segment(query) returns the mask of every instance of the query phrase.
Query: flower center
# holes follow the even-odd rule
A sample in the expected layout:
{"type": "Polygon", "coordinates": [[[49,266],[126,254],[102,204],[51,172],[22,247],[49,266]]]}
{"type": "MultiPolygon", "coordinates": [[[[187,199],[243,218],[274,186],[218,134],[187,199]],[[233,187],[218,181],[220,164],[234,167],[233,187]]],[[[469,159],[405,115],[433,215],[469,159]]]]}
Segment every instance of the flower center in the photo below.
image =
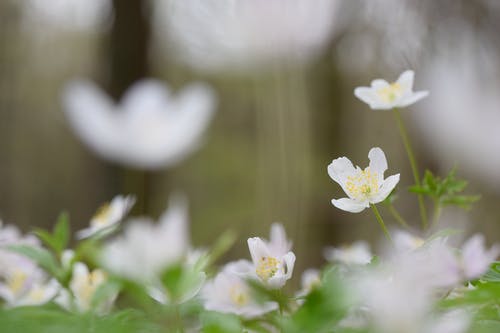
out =
{"type": "Polygon", "coordinates": [[[266,281],[275,275],[278,270],[279,262],[276,258],[272,257],[261,257],[260,261],[258,263],[256,270],[257,275],[263,280],[266,281]]]}
{"type": "Polygon", "coordinates": [[[369,167],[354,176],[347,176],[346,189],[348,193],[352,198],[360,200],[366,199],[373,195],[377,194],[379,190],[379,187],[377,175],[370,171],[369,167]]]}
{"type": "Polygon", "coordinates": [[[90,304],[91,299],[94,293],[100,284],[104,282],[106,278],[106,274],[100,270],[96,269],[90,273],[86,277],[82,277],[79,288],[76,291],[81,299],[87,304],[90,304]]]}
{"type": "Polygon", "coordinates": [[[403,91],[402,86],[398,83],[396,82],[382,88],[377,91],[378,96],[382,99],[383,102],[387,103],[391,103],[395,101],[397,99],[401,97],[403,91]]]}
{"type": "Polygon", "coordinates": [[[230,289],[230,297],[234,304],[241,307],[247,304],[249,299],[248,292],[240,285],[233,285],[230,289]]]}
{"type": "Polygon", "coordinates": [[[16,270],[12,275],[8,277],[7,285],[10,290],[15,294],[18,294],[23,288],[28,277],[26,273],[20,270],[16,270]]]}
{"type": "Polygon", "coordinates": [[[28,297],[31,301],[35,302],[39,302],[43,300],[45,296],[45,291],[43,288],[39,287],[35,287],[29,294],[28,297]]]}
{"type": "Polygon", "coordinates": [[[91,225],[95,227],[100,227],[105,226],[108,222],[111,211],[109,203],[106,203],[99,208],[96,213],[93,217],[91,221],[91,225]]]}

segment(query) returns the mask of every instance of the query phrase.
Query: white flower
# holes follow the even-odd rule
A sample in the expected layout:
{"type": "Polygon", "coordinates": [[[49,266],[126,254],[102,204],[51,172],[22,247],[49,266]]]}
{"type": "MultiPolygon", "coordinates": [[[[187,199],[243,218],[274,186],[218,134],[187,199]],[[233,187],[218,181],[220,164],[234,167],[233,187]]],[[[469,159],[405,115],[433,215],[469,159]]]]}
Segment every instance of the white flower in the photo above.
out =
{"type": "Polygon", "coordinates": [[[427,91],[413,92],[414,71],[408,70],[401,74],[397,81],[393,83],[388,83],[387,81],[380,79],[373,80],[371,83],[371,87],[357,87],[354,91],[355,96],[370,106],[370,108],[377,110],[387,110],[395,108],[402,108],[412,104],[429,95],[427,91]]]}
{"type": "Polygon", "coordinates": [[[112,202],[107,203],[100,207],[90,222],[90,227],[77,232],[77,238],[81,239],[90,237],[104,231],[111,231],[116,224],[121,221],[130,210],[135,202],[135,197],[131,196],[124,196],[120,195],[113,198],[112,202]]]}
{"type": "Polygon", "coordinates": [[[278,309],[278,304],[274,302],[259,303],[253,296],[252,291],[244,279],[239,275],[234,273],[234,269],[231,267],[234,263],[228,263],[216,276],[213,280],[208,282],[204,287],[201,294],[204,304],[205,309],[211,311],[216,311],[226,313],[232,313],[247,318],[253,318],[274,310],[278,309]]]}
{"type": "MultiPolygon", "coordinates": [[[[8,246],[18,245],[39,246],[39,242],[37,238],[31,235],[22,235],[16,227],[9,225],[4,225],[0,220],[0,297],[4,299],[9,306],[14,306],[26,299],[27,295],[36,287],[44,284],[46,278],[44,273],[33,261],[24,256],[8,250],[8,246]]],[[[40,299],[41,303],[48,300],[40,299]]]]}
{"type": "Polygon", "coordinates": [[[69,84],[63,96],[63,101],[68,119],[73,128],[82,141],[102,157],[108,160],[139,168],[155,169],[176,164],[200,146],[200,139],[213,114],[215,102],[213,91],[205,84],[193,84],[185,88],[176,96],[172,96],[167,87],[157,80],[145,80],[135,83],[125,94],[119,104],[115,103],[93,83],[83,80],[78,80],[69,84]]]}
{"type": "Polygon", "coordinates": [[[332,204],[336,207],[343,210],[355,213],[360,212],[372,204],[378,203],[384,200],[392,191],[399,181],[399,174],[393,175],[384,180],[384,173],[387,169],[387,161],[384,153],[380,148],[376,147],[371,149],[368,155],[370,162],[368,167],[363,170],[358,166],[355,168],[349,159],[345,157],[341,157],[334,160],[328,167],[328,173],[332,179],[340,185],[348,196],[349,198],[333,199],[332,204]]]}
{"type": "Polygon", "coordinates": [[[273,224],[271,230],[271,237],[270,241],[265,241],[258,237],[249,238],[247,241],[253,264],[253,269],[252,274],[255,274],[264,284],[270,288],[279,288],[283,287],[287,280],[291,278],[296,257],[290,250],[291,244],[287,241],[285,232],[281,224],[273,224]]]}
{"type": "Polygon", "coordinates": [[[324,255],[327,260],[331,262],[339,262],[348,265],[365,265],[371,262],[373,256],[370,250],[369,244],[364,241],[358,241],[351,244],[342,246],[338,248],[332,247],[327,247],[324,251],[324,255]]]}
{"type": "Polygon", "coordinates": [[[156,21],[165,33],[159,36],[160,41],[166,40],[167,50],[175,50],[179,59],[201,70],[240,69],[247,70],[285,60],[304,62],[319,52],[334,31],[340,0],[275,0],[271,1],[259,0],[201,0],[165,1],[157,1],[156,21]],[[165,39],[165,34],[169,37],[165,39]]]}
{"type": "Polygon", "coordinates": [[[463,245],[461,253],[461,259],[462,269],[464,276],[468,281],[479,277],[486,272],[493,261],[497,258],[500,253],[500,247],[496,245],[487,251],[484,244],[485,240],[483,235],[477,234],[472,237],[463,245]]]}
{"type": "Polygon", "coordinates": [[[104,246],[101,258],[102,265],[114,274],[143,283],[154,283],[165,269],[181,260],[186,255],[189,248],[189,243],[187,226],[188,222],[187,209],[187,204],[183,198],[175,197],[170,200],[169,208],[162,214],[157,225],[149,218],[140,218],[132,219],[131,223],[126,228],[123,235],[119,236],[104,246]]]}
{"type": "Polygon", "coordinates": [[[317,288],[321,283],[321,275],[319,270],[310,268],[311,269],[307,269],[302,273],[301,280],[301,287],[300,291],[296,294],[297,297],[301,297],[305,296],[310,293],[313,289],[317,288]]]}
{"type": "MultiPolygon", "coordinates": [[[[81,312],[85,312],[89,310],[92,303],[93,297],[96,291],[107,279],[107,274],[100,269],[96,269],[90,272],[87,266],[84,263],[78,262],[74,264],[72,276],[69,286],[73,296],[77,310],[81,312]]],[[[106,309],[110,306],[114,300],[115,296],[114,296],[107,300],[106,309]]]]}
{"type": "Polygon", "coordinates": [[[26,306],[41,305],[46,303],[50,301],[56,297],[60,290],[60,284],[56,280],[52,279],[45,283],[39,282],[34,283],[26,293],[21,297],[8,305],[12,306],[26,306]]]}
{"type": "Polygon", "coordinates": [[[425,244],[425,240],[421,237],[415,236],[408,232],[400,230],[397,230],[392,233],[393,241],[394,245],[393,246],[396,252],[403,252],[416,250],[425,244]]]}

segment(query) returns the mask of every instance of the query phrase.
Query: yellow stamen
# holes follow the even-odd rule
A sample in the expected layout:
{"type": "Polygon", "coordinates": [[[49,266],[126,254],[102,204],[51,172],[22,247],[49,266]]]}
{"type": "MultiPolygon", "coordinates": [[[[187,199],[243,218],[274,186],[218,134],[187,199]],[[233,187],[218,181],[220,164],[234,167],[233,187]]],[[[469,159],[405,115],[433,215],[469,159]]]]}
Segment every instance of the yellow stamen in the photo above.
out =
{"type": "Polygon", "coordinates": [[[361,200],[369,197],[378,193],[379,189],[378,178],[376,174],[372,173],[368,166],[366,169],[360,172],[354,176],[348,176],[345,186],[348,193],[352,198],[361,200]]]}
{"type": "Polygon", "coordinates": [[[388,103],[394,102],[397,98],[401,97],[403,90],[401,84],[400,84],[396,82],[382,88],[377,91],[378,96],[385,102],[388,103]]]}
{"type": "Polygon", "coordinates": [[[261,257],[261,258],[257,266],[256,272],[259,277],[263,280],[266,281],[275,275],[278,270],[279,261],[276,258],[272,257],[261,257]]]}
{"type": "Polygon", "coordinates": [[[233,285],[230,289],[230,297],[234,304],[238,306],[243,306],[247,304],[249,299],[248,292],[242,286],[238,285],[233,285]]]}
{"type": "Polygon", "coordinates": [[[92,218],[91,223],[92,226],[103,226],[107,224],[109,219],[109,216],[111,212],[110,205],[109,203],[106,203],[100,207],[92,218]]]}
{"type": "Polygon", "coordinates": [[[15,294],[19,293],[23,288],[28,277],[26,273],[20,270],[16,270],[12,275],[8,277],[7,281],[7,285],[10,290],[15,294]]]}

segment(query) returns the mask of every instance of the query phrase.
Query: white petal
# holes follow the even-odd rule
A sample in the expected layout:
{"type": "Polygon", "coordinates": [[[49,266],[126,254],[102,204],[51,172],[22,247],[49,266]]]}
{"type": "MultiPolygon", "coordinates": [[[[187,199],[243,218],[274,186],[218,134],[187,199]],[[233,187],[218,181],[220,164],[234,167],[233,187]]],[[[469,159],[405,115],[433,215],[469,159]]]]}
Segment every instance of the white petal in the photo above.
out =
{"type": "Polygon", "coordinates": [[[259,263],[260,259],[263,257],[267,257],[272,256],[266,244],[261,238],[257,237],[252,237],[247,240],[248,245],[252,260],[255,265],[259,263]]]}
{"type": "Polygon", "coordinates": [[[376,90],[378,90],[386,87],[390,85],[389,84],[386,80],[380,79],[376,79],[371,82],[371,87],[376,90]]]}
{"type": "Polygon", "coordinates": [[[400,174],[395,174],[385,179],[380,187],[379,191],[376,196],[375,196],[369,201],[372,203],[378,203],[386,199],[387,197],[392,191],[398,183],[400,179],[400,174]]]}
{"type": "Polygon", "coordinates": [[[429,91],[418,91],[420,92],[416,92],[409,94],[411,95],[406,96],[400,101],[398,102],[397,106],[400,107],[405,107],[415,103],[420,100],[428,96],[429,95],[429,91]]]}
{"type": "Polygon", "coordinates": [[[294,252],[289,252],[282,258],[284,267],[284,271],[278,271],[278,273],[265,282],[266,286],[273,289],[277,289],[283,287],[288,279],[289,280],[292,276],[294,265],[296,258],[294,252]]]}
{"type": "Polygon", "coordinates": [[[377,147],[373,147],[369,152],[368,157],[370,161],[369,166],[371,172],[376,173],[379,177],[379,181],[383,180],[383,175],[385,171],[386,171],[388,167],[386,158],[384,153],[381,148],[377,147]]]}
{"type": "Polygon", "coordinates": [[[495,246],[491,250],[487,251],[484,244],[485,240],[483,235],[478,234],[470,238],[465,244],[464,243],[462,254],[464,270],[465,275],[467,279],[472,279],[477,278],[483,274],[487,271],[490,264],[497,258],[500,253],[499,248],[495,246]]]}
{"type": "Polygon", "coordinates": [[[336,207],[342,210],[354,213],[357,213],[362,211],[366,208],[370,206],[368,202],[361,202],[348,198],[342,198],[340,199],[334,199],[332,200],[332,204],[336,207]]]}
{"type": "Polygon", "coordinates": [[[402,86],[403,92],[411,91],[413,89],[414,73],[412,70],[407,70],[401,74],[396,82],[402,86]]]}
{"type": "Polygon", "coordinates": [[[288,252],[284,257],[283,255],[283,260],[285,264],[286,268],[285,276],[287,280],[291,278],[292,276],[293,271],[296,258],[295,254],[292,252],[288,252]]]}
{"type": "Polygon", "coordinates": [[[104,158],[117,158],[116,146],[121,145],[121,139],[122,133],[117,124],[118,113],[115,112],[115,106],[112,100],[99,89],[94,83],[84,80],[77,80],[68,84],[63,94],[63,104],[65,113],[70,124],[79,138],[93,150],[104,158]]]}
{"type": "Polygon", "coordinates": [[[346,157],[341,157],[332,161],[328,166],[327,170],[330,177],[336,182],[343,187],[347,177],[356,174],[356,170],[351,161],[346,157]]]}
{"type": "Polygon", "coordinates": [[[366,87],[356,87],[354,91],[354,95],[362,101],[370,105],[370,106],[375,104],[378,102],[378,98],[376,94],[372,88],[366,87]]]}
{"type": "Polygon", "coordinates": [[[274,256],[282,256],[290,250],[292,246],[291,242],[288,241],[285,230],[282,224],[278,223],[274,223],[271,226],[270,241],[268,245],[270,249],[274,256]]]}
{"type": "Polygon", "coordinates": [[[151,79],[144,79],[133,84],[125,93],[120,104],[123,108],[125,112],[132,113],[139,117],[146,112],[147,113],[155,112],[157,113],[164,114],[169,112],[169,91],[165,84],[159,81],[151,79]]]}

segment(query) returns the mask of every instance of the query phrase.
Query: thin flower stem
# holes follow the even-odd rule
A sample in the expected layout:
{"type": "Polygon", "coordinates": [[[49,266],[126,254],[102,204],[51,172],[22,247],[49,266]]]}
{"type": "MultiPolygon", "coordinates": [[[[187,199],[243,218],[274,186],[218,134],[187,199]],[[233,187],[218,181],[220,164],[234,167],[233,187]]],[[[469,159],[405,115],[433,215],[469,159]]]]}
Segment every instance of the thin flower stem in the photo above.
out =
{"type": "Polygon", "coordinates": [[[388,230],[378,210],[374,204],[370,204],[371,207],[375,215],[377,220],[381,227],[387,239],[392,243],[392,239],[388,230]]]}
{"type": "MultiPolygon", "coordinates": [[[[416,161],[410,142],[409,137],[398,109],[394,107],[393,111],[400,133],[404,145],[408,156],[414,178],[416,185],[419,186],[420,184],[420,178],[418,169],[416,161]]],[[[418,194],[418,201],[422,224],[424,231],[428,226],[428,222],[426,209],[424,201],[422,194],[418,194]]]]}
{"type": "Polygon", "coordinates": [[[406,221],[400,214],[392,204],[389,204],[387,207],[389,211],[394,218],[400,225],[406,229],[409,229],[409,227],[406,221]]]}

